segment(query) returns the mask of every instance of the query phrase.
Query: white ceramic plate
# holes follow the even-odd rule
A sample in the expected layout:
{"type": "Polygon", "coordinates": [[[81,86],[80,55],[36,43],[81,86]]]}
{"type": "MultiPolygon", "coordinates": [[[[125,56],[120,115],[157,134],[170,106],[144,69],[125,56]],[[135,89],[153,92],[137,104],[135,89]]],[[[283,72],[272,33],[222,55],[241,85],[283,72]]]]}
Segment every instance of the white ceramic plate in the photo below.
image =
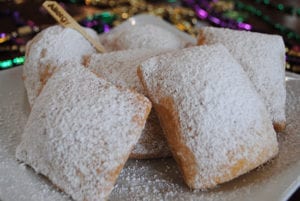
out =
{"type": "MultiPolygon", "coordinates": [[[[120,200],[130,201],[139,200],[168,200],[172,201],[181,200],[217,201],[224,200],[232,201],[249,200],[279,201],[286,200],[297,188],[300,184],[300,80],[298,75],[292,74],[288,74],[291,79],[287,79],[287,127],[284,133],[278,134],[280,149],[278,157],[264,166],[257,169],[234,180],[224,184],[213,190],[205,192],[189,190],[185,185],[173,159],[147,160],[129,160],[123,170],[109,199],[113,201],[120,200]]],[[[3,201],[55,201],[62,201],[71,200],[65,194],[55,189],[51,183],[43,177],[34,173],[32,169],[16,161],[14,156],[16,147],[20,141],[20,138],[29,113],[29,107],[21,75],[21,67],[0,72],[0,177],[0,200],[3,201]]],[[[181,36],[187,40],[196,40],[187,35],[182,33],[170,25],[154,17],[147,15],[140,15],[130,20],[135,20],[135,24],[147,23],[158,24],[181,36]]]]}

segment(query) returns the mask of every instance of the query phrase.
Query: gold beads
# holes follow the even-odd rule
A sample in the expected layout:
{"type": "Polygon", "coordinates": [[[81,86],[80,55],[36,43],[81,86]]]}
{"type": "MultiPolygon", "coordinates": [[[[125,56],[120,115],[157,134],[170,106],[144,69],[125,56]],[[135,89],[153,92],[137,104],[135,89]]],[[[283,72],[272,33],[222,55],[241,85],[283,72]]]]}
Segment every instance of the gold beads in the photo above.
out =
{"type": "Polygon", "coordinates": [[[126,20],[132,16],[138,14],[142,13],[146,13],[158,16],[169,22],[173,24],[180,30],[188,33],[196,37],[197,32],[195,26],[197,23],[197,19],[193,10],[189,8],[182,7],[176,6],[170,6],[170,4],[162,3],[150,3],[143,0],[85,0],[86,5],[94,5],[103,8],[108,11],[109,11],[118,16],[116,20],[114,21],[113,25],[115,26],[126,20]]]}

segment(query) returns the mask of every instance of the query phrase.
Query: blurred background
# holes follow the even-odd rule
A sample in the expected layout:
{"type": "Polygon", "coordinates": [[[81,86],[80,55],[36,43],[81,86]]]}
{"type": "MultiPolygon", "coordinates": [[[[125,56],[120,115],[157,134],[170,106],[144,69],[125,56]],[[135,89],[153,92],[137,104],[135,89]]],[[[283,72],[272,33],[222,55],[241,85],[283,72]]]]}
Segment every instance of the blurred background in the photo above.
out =
{"type": "MultiPolygon", "coordinates": [[[[284,1],[276,0],[227,0],[152,0],[65,0],[58,1],[81,25],[95,29],[98,33],[107,32],[112,28],[133,15],[141,13],[148,13],[159,16],[171,23],[179,29],[188,33],[196,37],[199,24],[205,23],[215,26],[246,30],[266,33],[279,34],[284,37],[287,50],[286,57],[287,62],[286,69],[293,72],[300,73],[300,0],[288,0],[284,1]]],[[[44,2],[40,0],[0,0],[0,70],[7,69],[24,64],[24,53],[26,43],[38,32],[51,25],[56,23],[40,5],[44,2]]]]}
{"type": "MultiPolygon", "coordinates": [[[[282,35],[284,39],[286,47],[286,70],[291,72],[300,73],[300,0],[191,0],[117,0],[64,0],[58,2],[83,26],[92,28],[99,33],[107,32],[115,26],[134,15],[142,13],[148,13],[161,17],[175,26],[179,29],[190,34],[195,37],[197,36],[197,29],[201,24],[205,24],[214,26],[282,35]]],[[[0,0],[0,70],[10,69],[24,64],[25,44],[36,34],[47,27],[56,23],[41,6],[44,1],[38,0],[0,0]]],[[[290,201],[300,200],[300,194],[299,189],[290,199],[290,201]]]]}

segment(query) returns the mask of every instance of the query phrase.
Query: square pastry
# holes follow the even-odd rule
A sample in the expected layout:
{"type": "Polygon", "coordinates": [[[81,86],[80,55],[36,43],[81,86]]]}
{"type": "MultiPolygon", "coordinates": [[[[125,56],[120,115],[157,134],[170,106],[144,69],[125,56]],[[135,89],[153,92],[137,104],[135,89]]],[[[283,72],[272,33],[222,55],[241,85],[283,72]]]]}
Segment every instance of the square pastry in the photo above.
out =
{"type": "MultiPolygon", "coordinates": [[[[145,92],[139,79],[136,72],[138,67],[141,63],[147,59],[165,52],[167,51],[163,49],[133,49],[129,50],[118,51],[100,54],[91,54],[85,58],[85,65],[88,69],[97,74],[101,74],[105,79],[114,84],[118,86],[122,86],[137,91],[138,93],[145,94],[145,92]]],[[[130,158],[142,159],[157,158],[172,156],[167,144],[162,130],[157,117],[154,110],[152,110],[147,120],[145,127],[139,140],[130,154],[130,158]]]]}
{"type": "Polygon", "coordinates": [[[91,200],[105,200],[110,193],[118,176],[130,153],[140,136],[151,108],[151,102],[142,95],[127,89],[123,89],[115,86],[103,79],[98,77],[87,69],[78,64],[69,63],[62,67],[49,79],[34,104],[23,134],[22,139],[16,150],[16,157],[33,168],[38,173],[45,175],[55,185],[76,200],[86,201],[91,200]]]}
{"type": "Polygon", "coordinates": [[[241,65],[252,82],[258,93],[263,99],[266,105],[268,111],[272,119],[275,130],[279,132],[284,130],[286,121],[285,112],[286,91],[285,82],[285,48],[283,40],[281,36],[244,31],[234,30],[222,28],[204,27],[199,30],[198,45],[209,45],[219,43],[223,44],[229,51],[232,55],[241,65]]]}
{"type": "MultiPolygon", "coordinates": [[[[93,47],[80,33],[73,29],[69,28],[65,28],[59,25],[55,25],[47,28],[43,30],[39,33],[31,40],[26,44],[26,58],[25,62],[23,66],[23,75],[24,83],[27,93],[29,103],[31,107],[32,107],[36,98],[41,92],[43,87],[54,72],[56,70],[64,63],[72,61],[80,62],[83,56],[96,52],[96,51],[93,47]]],[[[89,28],[84,28],[87,33],[93,38],[96,39],[98,38],[97,33],[93,30],[89,28]]]]}
{"type": "Polygon", "coordinates": [[[170,148],[188,186],[194,189],[205,189],[212,188],[219,184],[233,179],[259,166],[275,156],[278,152],[278,143],[271,119],[261,98],[257,93],[247,75],[239,64],[223,45],[212,45],[184,49],[154,57],[143,62],[138,70],[138,74],[157,113],[168,142],[170,148]]]}

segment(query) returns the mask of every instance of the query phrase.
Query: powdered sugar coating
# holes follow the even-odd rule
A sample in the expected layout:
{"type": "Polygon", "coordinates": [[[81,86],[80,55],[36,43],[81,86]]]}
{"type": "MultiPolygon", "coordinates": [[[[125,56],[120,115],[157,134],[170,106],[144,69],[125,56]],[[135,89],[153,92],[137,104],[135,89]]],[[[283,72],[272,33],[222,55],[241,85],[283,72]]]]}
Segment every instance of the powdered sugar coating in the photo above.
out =
{"type": "Polygon", "coordinates": [[[152,58],[142,63],[139,73],[149,96],[152,101],[157,112],[172,152],[183,173],[184,178],[190,188],[202,189],[211,188],[220,183],[228,181],[255,168],[276,155],[278,151],[278,144],[271,120],[263,102],[255,90],[246,74],[223,45],[211,45],[184,49],[152,58]]]}
{"type": "Polygon", "coordinates": [[[140,94],[116,87],[87,70],[82,66],[71,63],[63,67],[52,76],[35,102],[23,134],[21,142],[16,151],[16,157],[30,166],[38,173],[45,175],[57,186],[76,200],[103,200],[107,198],[122,168],[126,161],[133,146],[140,136],[151,107],[150,101],[140,94]]]}
{"type": "Polygon", "coordinates": [[[153,48],[174,49],[178,49],[183,48],[185,44],[184,44],[182,40],[174,34],[163,28],[150,24],[145,25],[133,26],[123,28],[108,34],[101,38],[103,43],[107,49],[111,51],[118,50],[134,49],[143,48],[149,48],[149,49],[153,48]]]}
{"type": "MultiPolygon", "coordinates": [[[[65,62],[72,61],[76,61],[81,62],[82,56],[96,52],[96,51],[91,45],[81,34],[74,30],[69,28],[64,28],[58,25],[54,25],[44,30],[34,37],[32,40],[27,43],[26,50],[26,58],[25,63],[23,67],[23,71],[24,81],[28,96],[29,102],[32,107],[35,99],[41,91],[43,86],[56,68],[60,66],[65,62]]],[[[91,29],[85,28],[85,30],[94,39],[98,40],[97,34],[91,29]]]]}
{"type": "MultiPolygon", "coordinates": [[[[210,191],[192,191],[186,187],[175,163],[172,158],[152,160],[129,160],[124,167],[112,192],[109,197],[110,201],[154,200],[175,201],[186,201],[190,200],[205,201],[238,201],[269,200],[273,201],[279,198],[288,198],[299,185],[300,157],[300,137],[299,133],[300,129],[300,82],[297,78],[287,81],[287,105],[286,109],[287,119],[287,127],[283,133],[278,135],[279,147],[279,154],[276,158],[265,165],[232,181],[219,186],[215,189],[210,191]]],[[[23,82],[21,79],[22,68],[14,68],[6,71],[1,71],[0,76],[0,99],[3,103],[0,107],[0,196],[3,201],[34,201],[38,200],[49,201],[70,201],[66,194],[59,191],[47,180],[43,177],[37,174],[30,168],[22,163],[17,162],[15,158],[15,151],[17,146],[21,140],[21,135],[24,129],[30,111],[23,82]]],[[[298,74],[293,74],[287,73],[288,76],[296,77],[298,74]]]]}
{"type": "MultiPolygon", "coordinates": [[[[97,54],[96,53],[89,56],[86,60],[86,65],[88,69],[97,74],[100,74],[113,84],[121,86],[135,90],[140,93],[145,94],[145,92],[139,80],[136,72],[139,65],[145,60],[153,56],[159,55],[161,53],[166,52],[166,50],[160,49],[137,49],[133,50],[127,50],[112,52],[111,53],[97,54]]],[[[154,110],[150,114],[142,134],[138,142],[135,146],[131,153],[130,158],[153,158],[170,156],[171,154],[165,139],[163,135],[163,132],[159,124],[159,121],[154,110]]]]}
{"type": "MultiPolygon", "coordinates": [[[[200,44],[209,44],[222,43],[242,66],[253,83],[259,95],[263,98],[265,103],[274,123],[285,124],[286,119],[285,114],[286,89],[285,86],[285,47],[281,36],[258,33],[243,31],[239,31],[221,28],[207,27],[200,28],[199,38],[198,39],[200,44]]],[[[281,131],[284,127],[283,128],[279,128],[281,131]]]]}

